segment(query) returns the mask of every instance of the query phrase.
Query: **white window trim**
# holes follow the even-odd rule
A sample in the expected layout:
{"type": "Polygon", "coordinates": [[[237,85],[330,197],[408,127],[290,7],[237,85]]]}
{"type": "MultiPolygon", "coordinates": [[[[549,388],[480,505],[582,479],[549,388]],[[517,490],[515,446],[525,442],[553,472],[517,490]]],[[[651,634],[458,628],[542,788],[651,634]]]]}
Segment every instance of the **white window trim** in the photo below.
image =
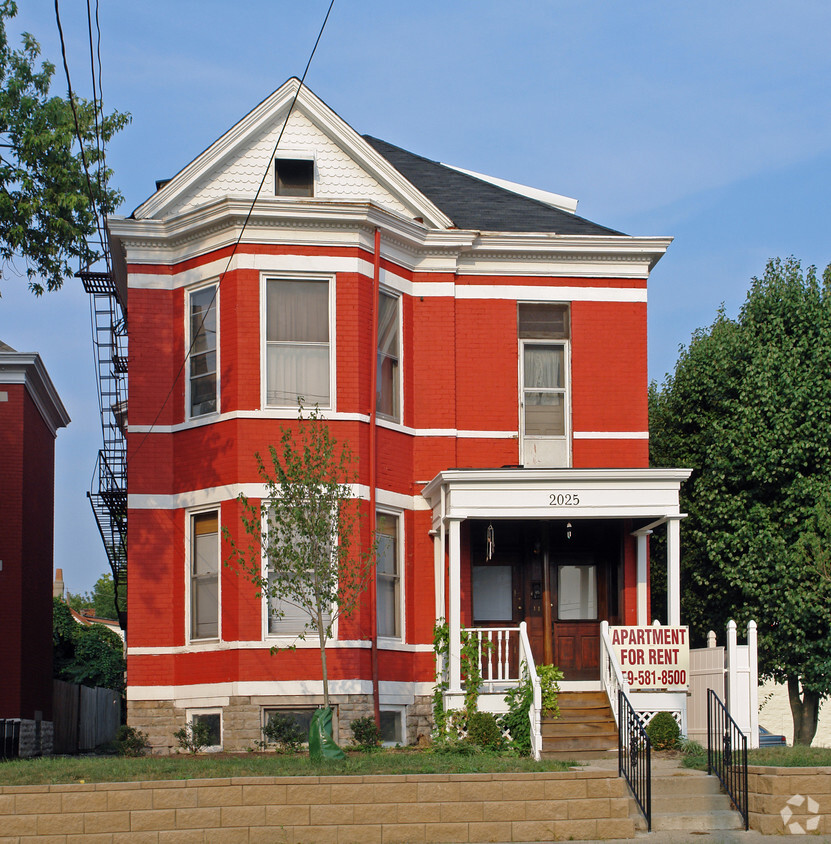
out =
{"type": "MultiPolygon", "coordinates": [[[[396,299],[399,344],[398,355],[398,401],[399,417],[388,416],[376,411],[378,420],[393,425],[403,425],[404,415],[404,365],[403,360],[404,356],[403,349],[404,336],[403,327],[403,298],[401,292],[381,284],[379,292],[396,299]]],[[[375,351],[376,361],[378,354],[377,347],[375,351]]],[[[377,319],[380,314],[375,314],[377,319]]],[[[377,395],[375,401],[377,402],[377,395]]]]}
{"type": "Polygon", "coordinates": [[[337,347],[336,324],[336,277],[334,273],[290,272],[274,271],[260,272],[260,410],[293,411],[293,418],[296,418],[297,407],[277,405],[269,405],[267,401],[267,284],[268,280],[307,281],[327,281],[329,285],[329,369],[330,379],[329,390],[330,400],[328,405],[319,407],[323,411],[336,412],[337,408],[337,347]]]}
{"type": "Polygon", "coordinates": [[[525,449],[525,442],[530,441],[562,441],[566,442],[567,464],[569,468],[572,464],[572,440],[571,399],[572,387],[570,345],[572,341],[565,339],[544,339],[520,338],[518,342],[519,431],[520,455],[524,461],[525,449]],[[564,366],[566,382],[563,392],[564,398],[564,434],[560,436],[526,436],[525,431],[525,398],[524,375],[524,348],[526,344],[541,346],[562,346],[564,350],[564,366]]]}
{"type": "Polygon", "coordinates": [[[218,278],[189,287],[185,289],[184,311],[185,329],[184,333],[185,341],[185,353],[187,357],[187,369],[185,381],[185,421],[201,420],[220,415],[221,411],[220,399],[221,395],[220,372],[220,288],[218,278]],[[193,294],[212,286],[216,287],[216,293],[214,301],[216,325],[216,409],[208,413],[196,415],[191,415],[191,357],[189,353],[193,340],[191,336],[190,309],[190,301],[193,294]]]}
{"type": "Polygon", "coordinates": [[[400,744],[401,747],[407,747],[407,706],[402,704],[380,704],[378,710],[382,712],[387,711],[400,713],[401,719],[401,734],[399,742],[381,742],[384,747],[394,747],[400,744]]]}
{"type": "MultiPolygon", "coordinates": [[[[263,592],[261,597],[262,611],[262,622],[261,637],[262,641],[279,648],[289,647],[306,648],[319,648],[319,643],[317,631],[308,630],[293,634],[273,634],[269,632],[269,596],[263,592]],[[298,638],[302,633],[305,637],[302,641],[298,638]]],[[[327,648],[338,641],[338,628],[339,620],[336,616],[332,624],[332,635],[327,641],[327,648]]],[[[268,560],[264,549],[261,559],[261,570],[263,578],[267,578],[268,560]]],[[[264,520],[260,530],[265,530],[264,520]]]]}
{"type": "Polygon", "coordinates": [[[188,645],[193,644],[214,644],[222,641],[222,574],[221,543],[222,533],[221,508],[219,502],[197,508],[189,509],[185,511],[185,641],[188,645]],[[218,541],[217,546],[218,565],[217,572],[217,610],[218,614],[217,637],[193,638],[191,632],[192,595],[191,595],[193,539],[193,517],[201,514],[215,512],[217,516],[218,541]]]}
{"type": "Polygon", "coordinates": [[[218,714],[220,721],[220,745],[212,745],[202,748],[202,752],[221,752],[224,745],[224,724],[223,711],[221,707],[211,707],[209,708],[190,708],[186,710],[186,721],[192,730],[193,717],[201,715],[211,715],[218,714]]]}
{"type": "MultiPolygon", "coordinates": [[[[406,596],[404,563],[405,559],[405,522],[404,511],[382,506],[376,506],[376,513],[381,513],[395,517],[398,525],[397,559],[399,586],[399,627],[401,634],[397,637],[389,637],[377,636],[378,647],[387,649],[406,643],[406,596]]],[[[376,586],[377,595],[377,565],[375,568],[376,586]]],[[[371,609],[377,615],[377,596],[376,606],[371,609]]]]}

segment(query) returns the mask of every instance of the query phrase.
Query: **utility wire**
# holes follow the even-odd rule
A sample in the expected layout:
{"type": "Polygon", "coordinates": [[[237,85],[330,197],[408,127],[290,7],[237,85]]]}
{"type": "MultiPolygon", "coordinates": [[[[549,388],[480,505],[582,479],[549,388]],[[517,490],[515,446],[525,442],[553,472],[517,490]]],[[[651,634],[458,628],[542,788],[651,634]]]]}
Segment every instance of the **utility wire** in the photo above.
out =
{"type": "MultiPolygon", "coordinates": [[[[62,58],[67,82],[69,99],[73,115],[76,134],[79,143],[82,162],[86,178],[90,202],[95,220],[96,226],[100,240],[104,242],[100,219],[93,194],[92,183],[87,162],[85,149],[80,130],[74,96],[66,54],[66,48],[59,10],[59,0],[55,0],[55,7],[56,19],[61,45],[62,58]]],[[[103,250],[108,272],[110,271],[110,264],[108,252],[103,250]]]]}
{"type": "Polygon", "coordinates": [[[209,304],[205,309],[199,325],[192,337],[189,347],[168,391],[153,421],[127,462],[127,466],[140,450],[155,427],[175,388],[191,355],[197,339],[204,325],[205,321],[215,302],[222,282],[230,267],[271,168],[271,164],[278,149],[292,112],[321,39],[335,1],[331,0],[326,14],[307,62],[299,84],[291,103],[267,164],[258,188],[224,268],[219,277],[209,304]]]}

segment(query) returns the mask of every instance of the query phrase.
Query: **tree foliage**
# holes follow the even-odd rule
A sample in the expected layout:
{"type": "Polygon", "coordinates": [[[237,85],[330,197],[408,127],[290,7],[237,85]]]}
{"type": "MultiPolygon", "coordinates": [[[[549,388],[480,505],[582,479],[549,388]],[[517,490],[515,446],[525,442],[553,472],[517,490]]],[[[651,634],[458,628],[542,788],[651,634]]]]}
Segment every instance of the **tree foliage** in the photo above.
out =
{"type": "Polygon", "coordinates": [[[302,612],[306,620],[297,638],[303,639],[308,632],[317,634],[320,648],[325,707],[329,707],[329,698],[326,647],[337,619],[352,612],[369,581],[374,559],[374,546],[366,553],[357,548],[358,512],[351,504],[354,475],[350,450],[347,445],[339,446],[316,408],[305,417],[301,406],[297,426],[282,428],[279,447],[269,446],[270,460],[268,466],[258,452],[255,456],[260,476],[266,487],[266,496],[258,503],[252,503],[241,493],[242,523],[249,542],[245,548],[237,544],[229,530],[223,529],[224,537],[232,549],[226,563],[233,566],[256,586],[260,595],[272,599],[270,613],[278,618],[284,614],[279,602],[291,605],[302,612]]]}
{"type": "Polygon", "coordinates": [[[127,600],[123,588],[118,597],[118,603],[116,607],[115,592],[112,573],[104,573],[97,580],[91,592],[83,593],[75,593],[67,592],[66,603],[77,612],[91,609],[96,617],[104,619],[117,619],[119,610],[125,613],[127,600]]]}
{"type": "Polygon", "coordinates": [[[123,642],[117,634],[100,624],[86,626],[76,623],[67,604],[56,598],[53,602],[53,673],[55,678],[87,686],[99,686],[123,692],[125,663],[123,642]]]}
{"type": "Polygon", "coordinates": [[[697,330],[687,348],[682,348],[674,371],[660,388],[650,387],[650,436],[652,465],[692,467],[694,472],[682,489],[682,508],[690,515],[682,524],[682,608],[696,638],[702,640],[708,629],[723,629],[730,617],[742,625],[752,618],[759,624],[759,665],[763,675],[788,684],[797,743],[810,743],[814,733],[819,700],[831,694],[831,583],[828,552],[831,547],[831,276],[830,266],[820,279],[813,267],[803,272],[798,260],[770,261],[762,278],[754,278],[737,320],[729,319],[722,308],[710,328],[697,330]]]}
{"type": "Polygon", "coordinates": [[[23,33],[21,50],[9,47],[5,23],[17,13],[15,0],[5,0],[0,3],[0,257],[6,265],[18,255],[25,261],[29,286],[36,295],[60,288],[65,278],[73,274],[73,260],[86,267],[101,256],[89,242],[96,232],[95,206],[102,216],[111,213],[121,201],[121,194],[107,186],[111,173],[104,164],[103,147],[129,120],[129,116],[115,112],[105,115],[100,104],[75,97],[75,115],[70,100],[48,94],[55,68],[46,60],[38,65],[40,46],[31,34],[23,33]],[[83,140],[83,151],[78,147],[77,135],[83,140]]]}

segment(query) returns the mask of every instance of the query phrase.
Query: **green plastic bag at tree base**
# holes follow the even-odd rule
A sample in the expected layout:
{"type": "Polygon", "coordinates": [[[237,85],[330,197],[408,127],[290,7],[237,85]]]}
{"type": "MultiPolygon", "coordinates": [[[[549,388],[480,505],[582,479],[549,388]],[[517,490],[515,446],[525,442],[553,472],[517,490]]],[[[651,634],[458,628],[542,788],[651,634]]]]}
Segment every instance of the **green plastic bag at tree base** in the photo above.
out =
{"type": "Polygon", "coordinates": [[[337,745],[332,736],[332,723],[333,713],[331,708],[322,708],[315,711],[310,722],[309,743],[310,760],[315,761],[320,761],[325,758],[330,759],[339,759],[346,758],[343,750],[337,745]]]}

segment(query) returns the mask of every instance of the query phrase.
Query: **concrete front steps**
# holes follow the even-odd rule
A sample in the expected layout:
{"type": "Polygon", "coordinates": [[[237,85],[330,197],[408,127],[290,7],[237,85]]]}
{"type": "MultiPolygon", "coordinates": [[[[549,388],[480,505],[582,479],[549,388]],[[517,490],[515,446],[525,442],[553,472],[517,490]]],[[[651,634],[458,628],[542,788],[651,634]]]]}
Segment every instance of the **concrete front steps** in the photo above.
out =
{"type": "Polygon", "coordinates": [[[605,691],[563,691],[558,694],[560,717],[556,719],[542,718],[542,757],[551,759],[578,760],[609,757],[614,751],[616,761],[617,741],[617,728],[605,691]]]}
{"type": "MultiPolygon", "coordinates": [[[[731,805],[729,797],[721,791],[718,779],[701,771],[683,768],[679,759],[661,759],[652,757],[652,832],[669,832],[704,833],[745,829],[740,814],[731,805]]],[[[632,810],[630,814],[638,831],[646,831],[646,822],[632,798],[632,810]]]]}

